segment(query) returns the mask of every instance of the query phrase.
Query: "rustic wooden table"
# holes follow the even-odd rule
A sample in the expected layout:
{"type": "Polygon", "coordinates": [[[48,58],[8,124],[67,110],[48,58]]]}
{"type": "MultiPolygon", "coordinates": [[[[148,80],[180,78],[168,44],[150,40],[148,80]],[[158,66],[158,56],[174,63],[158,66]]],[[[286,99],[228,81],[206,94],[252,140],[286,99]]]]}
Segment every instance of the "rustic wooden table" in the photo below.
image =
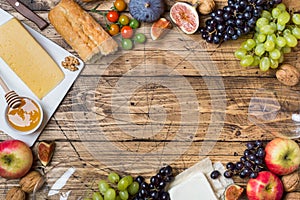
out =
{"type": "MultiPolygon", "coordinates": [[[[234,162],[238,161],[247,141],[258,140],[269,141],[275,136],[256,126],[248,120],[248,108],[250,100],[256,90],[262,87],[266,83],[277,84],[274,71],[262,72],[254,66],[248,69],[242,68],[234,56],[234,52],[247,37],[224,43],[220,46],[205,43],[199,34],[188,36],[183,34],[175,28],[158,43],[152,43],[149,33],[149,24],[143,24],[140,29],[147,35],[150,47],[138,44],[133,50],[121,53],[113,60],[106,58],[92,64],[86,63],[85,68],[56,111],[36,143],[32,148],[35,153],[34,169],[41,166],[36,157],[36,146],[39,141],[48,140],[56,142],[56,150],[50,166],[46,167],[44,171],[49,172],[49,181],[55,180],[64,172],[72,166],[76,169],[75,174],[63,189],[63,192],[72,191],[70,196],[83,196],[88,190],[91,181],[103,178],[112,170],[117,171],[122,174],[130,173],[134,175],[141,174],[148,177],[155,173],[156,169],[166,164],[172,165],[177,174],[207,156],[214,162],[220,161],[224,164],[230,161],[234,162]]],[[[0,0],[0,7],[72,53],[77,55],[54,29],[51,25],[41,32],[36,26],[14,10],[5,0],[0,0]]],[[[20,0],[45,19],[48,20],[48,11],[59,2],[58,0],[20,0]]],[[[13,186],[18,185],[18,180],[10,180],[0,179],[0,199],[4,199],[7,191],[13,186]]],[[[102,1],[94,3],[79,3],[87,10],[93,8],[97,3],[101,3],[101,10],[110,10],[113,0],[102,1]]],[[[299,46],[286,56],[286,61],[300,68],[298,60],[300,56],[299,46]]],[[[287,0],[288,5],[300,12],[300,2],[287,0]]],[[[39,199],[58,199],[58,196],[46,197],[46,189],[39,194],[39,199]]],[[[226,5],[227,0],[216,0],[216,6],[220,8],[226,5]]],[[[244,186],[248,180],[235,177],[235,182],[244,186]]],[[[103,16],[93,13],[92,15],[103,25],[103,16]]],[[[167,11],[176,0],[167,0],[167,11]]],[[[1,133],[0,140],[10,139],[6,134],[1,133]]],[[[293,90],[299,90],[300,86],[294,86],[293,90]]],[[[168,18],[168,10],[164,15],[168,18]]],[[[201,16],[202,24],[205,16],[201,16]]],[[[300,187],[297,191],[300,197],[300,187]]],[[[300,143],[299,139],[295,140],[300,143]]]]}

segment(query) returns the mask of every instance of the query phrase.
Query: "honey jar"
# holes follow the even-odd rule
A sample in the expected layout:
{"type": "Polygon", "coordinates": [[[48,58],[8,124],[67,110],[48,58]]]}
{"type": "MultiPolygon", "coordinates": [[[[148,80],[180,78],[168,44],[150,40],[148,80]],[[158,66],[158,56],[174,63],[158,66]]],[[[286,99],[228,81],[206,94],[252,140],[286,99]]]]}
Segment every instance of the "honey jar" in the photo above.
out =
{"type": "Polygon", "coordinates": [[[8,124],[13,128],[18,131],[26,133],[31,133],[35,131],[40,125],[42,121],[42,117],[43,115],[42,110],[39,104],[38,103],[31,99],[26,97],[22,97],[21,101],[22,101],[20,106],[16,108],[7,108],[6,117],[8,124]]]}

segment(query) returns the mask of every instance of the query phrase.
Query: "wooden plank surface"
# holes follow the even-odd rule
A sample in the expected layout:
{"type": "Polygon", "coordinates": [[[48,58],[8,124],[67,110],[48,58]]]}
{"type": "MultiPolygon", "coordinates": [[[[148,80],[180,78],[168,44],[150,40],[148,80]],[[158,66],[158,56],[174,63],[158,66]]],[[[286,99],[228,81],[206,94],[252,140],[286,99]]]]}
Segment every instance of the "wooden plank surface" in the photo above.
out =
{"type": "MultiPolygon", "coordinates": [[[[161,166],[168,164],[173,165],[176,174],[193,165],[206,156],[210,157],[213,162],[220,161],[224,164],[230,161],[237,162],[248,140],[262,140],[266,142],[275,137],[248,120],[248,107],[253,94],[267,83],[276,85],[275,71],[271,70],[265,73],[254,67],[246,69],[240,66],[233,53],[245,39],[252,36],[244,36],[236,41],[230,41],[218,46],[205,43],[199,34],[188,36],[183,34],[175,28],[159,43],[150,40],[150,24],[143,23],[139,31],[145,33],[149,41],[144,45],[139,45],[133,50],[126,52],[120,52],[113,57],[104,58],[96,63],[87,63],[84,70],[54,114],[33,148],[35,154],[38,141],[55,140],[57,147],[51,165],[44,170],[49,172],[49,183],[53,182],[69,168],[73,167],[78,170],[62,191],[66,192],[70,190],[74,196],[83,196],[89,189],[91,182],[105,177],[111,170],[115,170],[122,174],[130,172],[134,175],[141,174],[149,178],[161,166]],[[130,166],[133,158],[139,154],[146,155],[143,159],[130,166]],[[128,159],[128,163],[120,158],[119,152],[128,159]],[[100,148],[102,152],[92,152],[99,149],[99,144],[109,149],[100,148]],[[180,138],[175,136],[178,132],[182,133],[180,138]]],[[[0,0],[0,7],[35,29],[75,55],[77,55],[55,30],[52,25],[42,31],[38,30],[36,26],[14,10],[5,0],[0,0]]],[[[47,20],[48,11],[60,1],[57,0],[21,0],[29,7],[47,20]]],[[[19,185],[17,180],[7,180],[0,178],[0,199],[4,199],[7,191],[13,186],[19,185]]],[[[93,3],[86,3],[78,2],[88,11],[100,2],[102,11],[109,10],[113,1],[109,0],[105,1],[100,0],[93,3]]],[[[299,45],[292,52],[286,56],[286,62],[293,64],[300,70],[299,57],[300,53],[299,45]]],[[[287,5],[296,11],[300,11],[300,1],[286,0],[287,5]]],[[[50,183],[39,195],[39,199],[59,199],[56,197],[46,197],[44,193],[49,189],[50,183]]],[[[102,16],[92,13],[96,20],[104,27],[105,23],[102,16]]],[[[216,0],[216,4],[219,9],[226,5],[227,0],[216,0]]],[[[169,15],[168,10],[177,1],[168,0],[165,16],[169,15]]],[[[247,180],[234,177],[235,182],[244,186],[247,180]]],[[[10,138],[3,132],[0,136],[2,141],[10,138]]],[[[33,168],[42,166],[36,158],[33,168]]],[[[300,89],[299,85],[291,88],[295,91],[300,89]]],[[[202,23],[207,16],[201,16],[202,23]]],[[[300,192],[299,186],[296,192],[300,192]]]]}

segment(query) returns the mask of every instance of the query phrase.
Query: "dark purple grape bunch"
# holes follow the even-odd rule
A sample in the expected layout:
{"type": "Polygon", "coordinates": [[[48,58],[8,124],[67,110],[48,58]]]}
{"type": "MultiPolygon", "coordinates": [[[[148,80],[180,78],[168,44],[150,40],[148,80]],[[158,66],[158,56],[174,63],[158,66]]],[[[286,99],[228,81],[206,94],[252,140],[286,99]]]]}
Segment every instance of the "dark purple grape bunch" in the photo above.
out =
{"type": "Polygon", "coordinates": [[[239,161],[235,163],[230,162],[226,164],[226,169],[227,169],[224,173],[225,178],[230,178],[236,175],[240,176],[240,178],[247,178],[245,177],[255,178],[257,177],[259,172],[264,171],[267,169],[264,161],[265,155],[265,150],[262,141],[256,141],[254,142],[249,142],[245,145],[248,147],[244,150],[244,154],[241,158],[240,156],[240,161],[239,161]]]}
{"type": "Polygon", "coordinates": [[[261,15],[264,10],[268,10],[272,8],[276,5],[282,2],[282,0],[228,0],[228,5],[222,9],[218,9],[210,14],[210,18],[205,21],[205,27],[201,27],[200,30],[203,39],[210,43],[220,44],[221,42],[231,40],[237,40],[241,36],[247,34],[255,28],[256,22],[261,15]]]}
{"type": "Polygon", "coordinates": [[[170,198],[169,194],[166,190],[166,186],[174,179],[172,167],[168,165],[169,166],[162,167],[157,174],[151,177],[150,179],[150,183],[147,183],[144,178],[144,177],[140,176],[136,177],[136,181],[139,183],[140,187],[139,186],[139,191],[134,200],[170,200],[170,198]]]}

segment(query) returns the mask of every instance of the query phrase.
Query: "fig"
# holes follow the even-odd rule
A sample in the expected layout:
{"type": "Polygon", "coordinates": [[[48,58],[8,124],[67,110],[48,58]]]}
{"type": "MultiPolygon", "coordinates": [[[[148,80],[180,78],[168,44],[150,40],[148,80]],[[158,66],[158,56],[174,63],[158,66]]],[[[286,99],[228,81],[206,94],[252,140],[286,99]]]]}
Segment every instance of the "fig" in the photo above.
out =
{"type": "Polygon", "coordinates": [[[166,31],[172,27],[172,25],[170,21],[165,18],[160,18],[160,19],[152,24],[151,31],[151,38],[154,40],[156,40],[163,36],[166,32],[166,31]]]}
{"type": "Polygon", "coordinates": [[[146,22],[153,22],[159,19],[160,17],[164,12],[165,4],[163,0],[130,0],[129,3],[129,11],[132,16],[139,21],[146,22]]]}
{"type": "Polygon", "coordinates": [[[234,184],[229,185],[227,188],[226,188],[224,196],[225,196],[225,200],[238,200],[242,194],[244,190],[241,186],[234,184]]]}
{"type": "Polygon", "coordinates": [[[38,157],[43,166],[47,166],[50,162],[54,153],[55,147],[55,142],[53,141],[49,142],[43,141],[38,144],[38,157]]]}
{"type": "Polygon", "coordinates": [[[197,30],[199,27],[199,16],[197,12],[195,7],[187,3],[183,2],[177,2],[171,7],[170,12],[170,16],[172,20],[184,33],[189,34],[194,34],[197,30]]]}

